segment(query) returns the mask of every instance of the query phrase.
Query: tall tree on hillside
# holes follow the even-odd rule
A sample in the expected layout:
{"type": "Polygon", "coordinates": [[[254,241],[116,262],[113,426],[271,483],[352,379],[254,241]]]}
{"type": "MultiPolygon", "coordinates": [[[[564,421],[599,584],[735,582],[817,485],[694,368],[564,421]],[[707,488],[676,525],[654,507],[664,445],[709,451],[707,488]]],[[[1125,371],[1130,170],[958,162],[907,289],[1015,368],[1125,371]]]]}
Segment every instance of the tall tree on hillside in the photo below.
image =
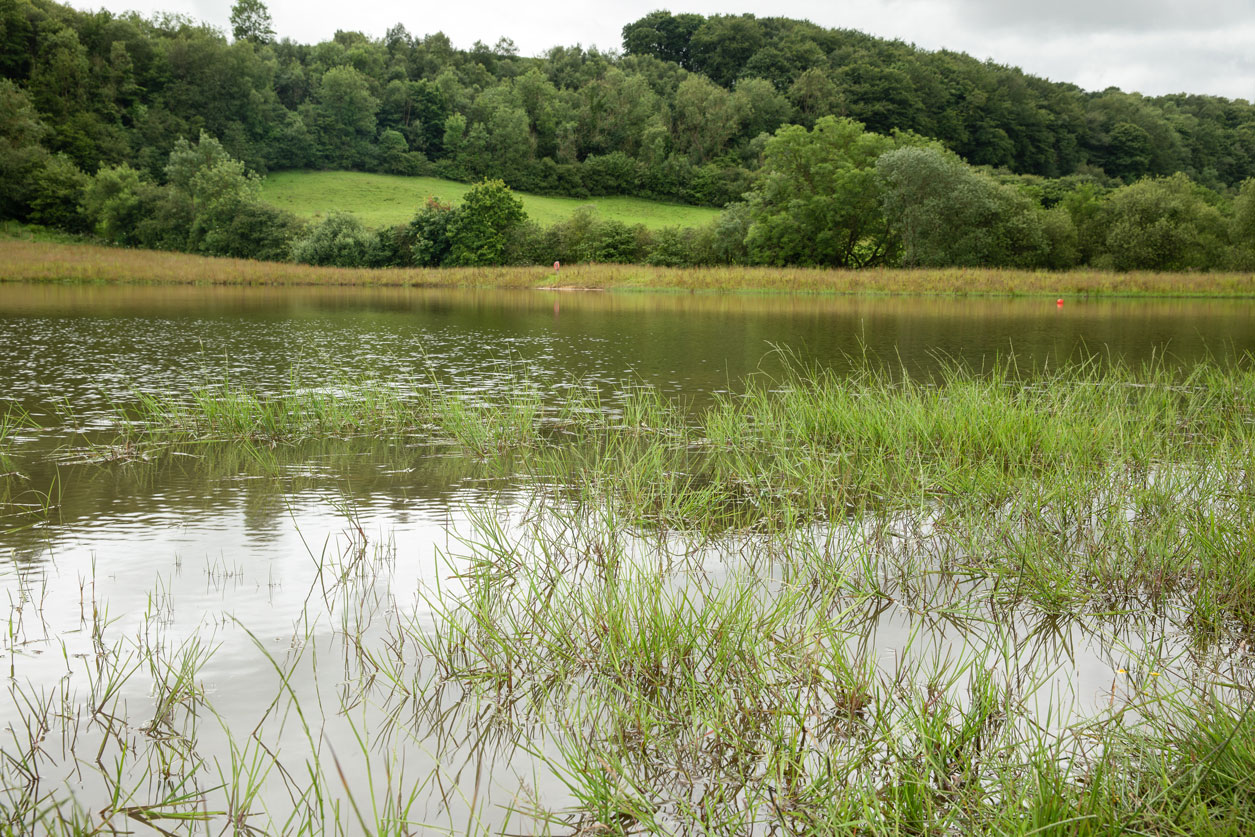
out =
{"type": "Polygon", "coordinates": [[[258,44],[274,42],[275,35],[270,14],[262,0],[238,0],[232,7],[230,18],[233,36],[238,41],[250,41],[258,44]]]}
{"type": "Polygon", "coordinates": [[[349,168],[359,164],[370,155],[370,142],[375,139],[379,102],[371,94],[368,79],[354,68],[347,66],[338,66],[327,71],[320,80],[315,96],[317,103],[314,110],[321,146],[320,150],[327,164],[334,167],[349,168]]]}

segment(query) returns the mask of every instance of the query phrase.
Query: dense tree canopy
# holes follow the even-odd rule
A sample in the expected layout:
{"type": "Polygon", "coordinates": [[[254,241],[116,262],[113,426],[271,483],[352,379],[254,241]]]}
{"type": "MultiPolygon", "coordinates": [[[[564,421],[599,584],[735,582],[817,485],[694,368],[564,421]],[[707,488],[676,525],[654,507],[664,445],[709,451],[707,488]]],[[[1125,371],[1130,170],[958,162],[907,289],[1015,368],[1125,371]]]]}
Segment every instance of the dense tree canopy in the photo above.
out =
{"type": "Polygon", "coordinates": [[[95,235],[118,244],[335,264],[465,264],[562,259],[647,260],[657,264],[760,263],[856,267],[879,264],[1000,264],[1064,268],[1083,263],[1129,269],[1201,269],[1255,264],[1255,109],[1249,102],[1186,94],[1151,98],[1114,89],[1088,92],[966,56],[782,18],[654,12],[624,27],[623,54],[558,45],[539,58],[522,57],[508,39],[459,51],[441,32],[417,36],[398,23],[380,38],[344,31],[317,45],[275,39],[263,0],[237,0],[225,32],[180,16],[82,12],[49,0],[0,0],[0,215],[95,235]],[[371,231],[343,216],[307,226],[257,200],[257,177],[272,169],[305,167],[355,169],[478,181],[460,207],[426,204],[404,228],[371,231]],[[509,190],[577,196],[627,194],[727,208],[710,229],[648,233],[584,213],[547,231],[525,221],[509,190]]]}
{"type": "Polygon", "coordinates": [[[348,31],[313,46],[276,40],[263,0],[237,0],[227,22],[232,36],[182,17],[81,12],[48,0],[0,0],[0,71],[17,89],[43,128],[38,143],[46,152],[63,154],[86,173],[123,163],[156,177],[175,141],[207,131],[251,170],[312,166],[502,179],[515,189],[565,194],[614,192],[717,205],[738,201],[760,164],[765,138],[788,123],[811,127],[823,116],[852,118],[879,135],[908,131],[936,139],[970,163],[1049,177],[1079,173],[1123,183],[1181,171],[1208,188],[1234,187],[1255,173],[1255,108],[1246,102],[1191,95],[1150,98],[1113,89],[1092,94],[957,53],[923,51],[902,43],[782,18],[654,12],[624,27],[623,55],[559,46],[540,58],[522,58],[507,40],[457,51],[442,33],[415,36],[398,23],[379,39],[348,31]]]}

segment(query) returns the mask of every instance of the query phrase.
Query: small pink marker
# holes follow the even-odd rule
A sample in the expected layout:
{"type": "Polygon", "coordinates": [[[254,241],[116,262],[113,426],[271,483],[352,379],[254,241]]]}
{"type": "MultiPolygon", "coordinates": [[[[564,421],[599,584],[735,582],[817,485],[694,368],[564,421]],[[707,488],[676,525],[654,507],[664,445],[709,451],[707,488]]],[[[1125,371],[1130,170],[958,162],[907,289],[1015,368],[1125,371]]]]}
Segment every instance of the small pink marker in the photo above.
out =
{"type": "Polygon", "coordinates": [[[1059,298],[1056,303],[1057,307],[1061,308],[1064,304],[1064,300],[1065,299],[1059,298]]]}

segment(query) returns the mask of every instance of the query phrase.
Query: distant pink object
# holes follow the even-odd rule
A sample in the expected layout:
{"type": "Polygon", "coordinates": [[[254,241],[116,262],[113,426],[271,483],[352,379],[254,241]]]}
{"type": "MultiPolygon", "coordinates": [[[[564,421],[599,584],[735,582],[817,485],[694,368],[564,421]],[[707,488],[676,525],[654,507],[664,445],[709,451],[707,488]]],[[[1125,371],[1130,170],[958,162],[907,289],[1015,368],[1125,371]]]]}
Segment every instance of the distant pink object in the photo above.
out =
{"type": "Polygon", "coordinates": [[[560,262],[556,259],[553,265],[555,272],[558,272],[560,269],[560,262]]]}

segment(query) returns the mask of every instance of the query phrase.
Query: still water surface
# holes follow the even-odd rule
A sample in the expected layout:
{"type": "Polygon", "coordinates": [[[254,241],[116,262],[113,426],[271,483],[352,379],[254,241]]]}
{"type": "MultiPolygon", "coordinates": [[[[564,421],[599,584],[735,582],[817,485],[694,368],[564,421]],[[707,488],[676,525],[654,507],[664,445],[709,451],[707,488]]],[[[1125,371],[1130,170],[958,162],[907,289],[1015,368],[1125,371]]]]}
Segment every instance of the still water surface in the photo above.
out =
{"type": "MultiPolygon", "coordinates": [[[[521,518],[529,488],[508,474],[490,474],[444,449],[402,442],[325,440],[284,451],[277,476],[240,451],[112,463],[77,462],[83,437],[108,440],[112,407],[140,391],[179,393],[196,383],[223,379],[260,390],[347,377],[440,381],[487,398],[514,380],[532,381],[553,399],[574,382],[614,391],[643,381],[698,406],[713,393],[739,389],[748,375],[780,373],[782,358],[839,372],[867,357],[913,375],[929,375],[953,360],[976,368],[1010,360],[1026,370],[1094,358],[1099,362],[1192,364],[1209,357],[1227,361],[1255,350],[1255,304],[1248,301],[1148,300],[1090,301],[947,299],[671,294],[191,287],[0,285],[0,407],[19,405],[41,426],[21,430],[5,470],[11,497],[43,491],[57,506],[47,522],[0,535],[0,588],[11,602],[24,602],[27,640],[9,649],[3,664],[25,682],[49,685],[71,678],[91,652],[90,603],[106,603],[112,634],[122,636],[159,625],[167,642],[208,632],[220,646],[202,674],[216,710],[245,731],[258,720],[257,694],[273,694],[275,669],[243,627],[277,655],[287,652],[299,614],[325,621],[305,636],[330,659],[343,652],[343,635],[330,627],[344,612],[310,604],[320,566],[365,545],[378,572],[357,602],[373,597],[375,611],[428,620],[417,592],[447,581],[477,510],[492,507],[511,520],[521,518]]],[[[1074,626],[1061,629],[1043,653],[1061,660],[1041,699],[1085,711],[1105,699],[1112,673],[1142,639],[1118,643],[1074,626]]],[[[525,755],[505,755],[492,773],[498,801],[524,789],[561,809],[566,791],[525,755]]],[[[461,829],[473,813],[485,824],[502,821],[472,789],[479,780],[461,776],[462,795],[433,797],[426,818],[461,829]]],[[[891,612],[875,626],[872,641],[895,661],[912,624],[891,612]]],[[[343,699],[335,681],[311,679],[295,686],[330,706],[343,699]]],[[[716,549],[698,559],[705,573],[731,573],[737,561],[716,549]]],[[[920,643],[924,653],[958,653],[977,636],[920,643]]],[[[352,738],[338,731],[341,755],[354,770],[352,738]]],[[[0,728],[14,720],[14,707],[0,708],[0,728]]],[[[267,792],[282,807],[282,787],[267,792]]],[[[132,699],[151,699],[141,687],[132,699]]]]}

